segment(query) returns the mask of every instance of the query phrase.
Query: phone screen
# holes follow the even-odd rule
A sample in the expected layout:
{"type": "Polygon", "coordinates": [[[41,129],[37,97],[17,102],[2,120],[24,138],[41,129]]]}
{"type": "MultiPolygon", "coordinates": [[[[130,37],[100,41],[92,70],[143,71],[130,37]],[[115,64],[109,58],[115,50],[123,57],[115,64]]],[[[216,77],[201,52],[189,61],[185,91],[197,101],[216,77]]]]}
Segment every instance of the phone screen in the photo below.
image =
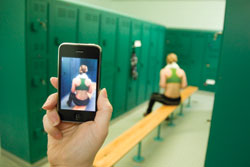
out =
{"type": "Polygon", "coordinates": [[[62,57],[61,62],[61,83],[60,96],[61,102],[60,100],[61,105],[60,105],[62,110],[74,110],[94,112],[96,111],[96,86],[97,76],[98,64],[97,59],[83,58],[62,57]]]}
{"type": "Polygon", "coordinates": [[[59,48],[59,65],[58,74],[59,78],[58,101],[58,109],[61,120],[65,121],[82,122],[88,121],[94,119],[97,108],[97,98],[99,86],[100,61],[101,51],[98,45],[85,44],[81,44],[63,43],[59,48]]]}

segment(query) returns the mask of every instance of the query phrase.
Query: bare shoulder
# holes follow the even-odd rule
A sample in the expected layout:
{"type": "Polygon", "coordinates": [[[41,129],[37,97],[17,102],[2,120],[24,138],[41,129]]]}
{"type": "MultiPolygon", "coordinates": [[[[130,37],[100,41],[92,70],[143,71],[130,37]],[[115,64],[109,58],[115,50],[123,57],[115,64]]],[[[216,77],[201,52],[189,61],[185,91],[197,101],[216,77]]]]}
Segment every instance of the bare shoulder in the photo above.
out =
{"type": "Polygon", "coordinates": [[[81,84],[81,80],[80,79],[76,77],[77,78],[74,78],[72,82],[74,83],[72,84],[80,85],[81,84]]]}
{"type": "Polygon", "coordinates": [[[177,73],[181,78],[184,74],[185,76],[185,71],[183,69],[179,68],[177,71],[177,73]]]}
{"type": "Polygon", "coordinates": [[[85,82],[86,86],[90,86],[91,82],[91,80],[90,79],[86,79],[85,82]]]}

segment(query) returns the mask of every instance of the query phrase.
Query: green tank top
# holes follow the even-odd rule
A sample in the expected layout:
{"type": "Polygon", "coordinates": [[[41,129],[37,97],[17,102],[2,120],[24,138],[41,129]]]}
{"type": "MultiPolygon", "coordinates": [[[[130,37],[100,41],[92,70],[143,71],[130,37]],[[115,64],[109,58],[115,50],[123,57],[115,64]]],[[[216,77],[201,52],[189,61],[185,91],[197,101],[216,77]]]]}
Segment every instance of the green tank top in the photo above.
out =
{"type": "Polygon", "coordinates": [[[75,90],[84,90],[88,91],[89,89],[90,88],[86,86],[85,81],[87,79],[81,78],[80,81],[81,79],[81,84],[75,88],[77,89],[75,90]]]}
{"type": "Polygon", "coordinates": [[[175,68],[171,68],[172,73],[171,77],[166,80],[166,83],[181,83],[181,78],[179,77],[178,76],[176,72],[178,70],[175,68]]]}

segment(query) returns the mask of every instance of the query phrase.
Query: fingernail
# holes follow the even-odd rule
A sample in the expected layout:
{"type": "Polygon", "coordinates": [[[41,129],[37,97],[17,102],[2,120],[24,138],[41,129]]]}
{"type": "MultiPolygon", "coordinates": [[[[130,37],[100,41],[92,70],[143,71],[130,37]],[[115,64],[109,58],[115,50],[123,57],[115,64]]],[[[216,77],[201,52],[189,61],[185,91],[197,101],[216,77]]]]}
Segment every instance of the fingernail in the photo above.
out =
{"type": "Polygon", "coordinates": [[[56,77],[51,77],[50,79],[50,83],[53,79],[54,78],[56,77]]]}
{"type": "Polygon", "coordinates": [[[103,95],[107,98],[107,91],[105,87],[103,90],[104,91],[103,95]]]}
{"type": "Polygon", "coordinates": [[[46,101],[43,105],[42,108],[46,110],[45,107],[47,107],[47,105],[48,105],[50,101],[50,96],[49,99],[48,97],[46,101]]]}

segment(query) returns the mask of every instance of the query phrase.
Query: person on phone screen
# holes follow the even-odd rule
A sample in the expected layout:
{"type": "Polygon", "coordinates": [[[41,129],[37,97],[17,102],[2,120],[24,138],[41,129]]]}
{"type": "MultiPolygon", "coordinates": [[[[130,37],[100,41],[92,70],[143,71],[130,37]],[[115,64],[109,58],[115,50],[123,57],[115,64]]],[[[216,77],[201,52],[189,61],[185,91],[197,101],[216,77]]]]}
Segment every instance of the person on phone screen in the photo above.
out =
{"type": "Polygon", "coordinates": [[[86,65],[81,65],[79,69],[79,75],[72,80],[72,84],[71,91],[67,103],[70,108],[72,105],[72,100],[75,104],[75,106],[73,108],[73,110],[85,110],[90,100],[92,92],[93,92],[93,87],[92,83],[87,74],[88,68],[86,65]]]}
{"type": "MultiPolygon", "coordinates": [[[[61,121],[57,110],[57,101],[58,95],[56,92],[48,97],[42,108],[47,111],[43,118],[43,125],[45,130],[48,134],[47,156],[51,167],[57,166],[80,167],[88,167],[93,166],[93,162],[96,154],[102,145],[108,133],[109,122],[112,114],[113,109],[108,99],[107,92],[105,88],[100,91],[97,101],[97,110],[96,115],[94,121],[90,121],[82,123],[78,123],[64,122],[61,121]]],[[[50,80],[53,86],[56,88],[58,87],[58,79],[53,76],[50,80]]]]}
{"type": "Polygon", "coordinates": [[[181,88],[185,88],[187,85],[187,81],[185,71],[179,67],[177,63],[178,59],[177,60],[177,56],[175,53],[171,53],[167,55],[166,60],[167,64],[160,72],[160,80],[159,84],[161,88],[164,88],[164,94],[157,93],[153,93],[151,96],[149,104],[147,110],[144,114],[144,116],[148,115],[152,110],[153,106],[155,102],[159,102],[166,105],[176,105],[180,104],[181,100],[180,92],[181,88]]]}

